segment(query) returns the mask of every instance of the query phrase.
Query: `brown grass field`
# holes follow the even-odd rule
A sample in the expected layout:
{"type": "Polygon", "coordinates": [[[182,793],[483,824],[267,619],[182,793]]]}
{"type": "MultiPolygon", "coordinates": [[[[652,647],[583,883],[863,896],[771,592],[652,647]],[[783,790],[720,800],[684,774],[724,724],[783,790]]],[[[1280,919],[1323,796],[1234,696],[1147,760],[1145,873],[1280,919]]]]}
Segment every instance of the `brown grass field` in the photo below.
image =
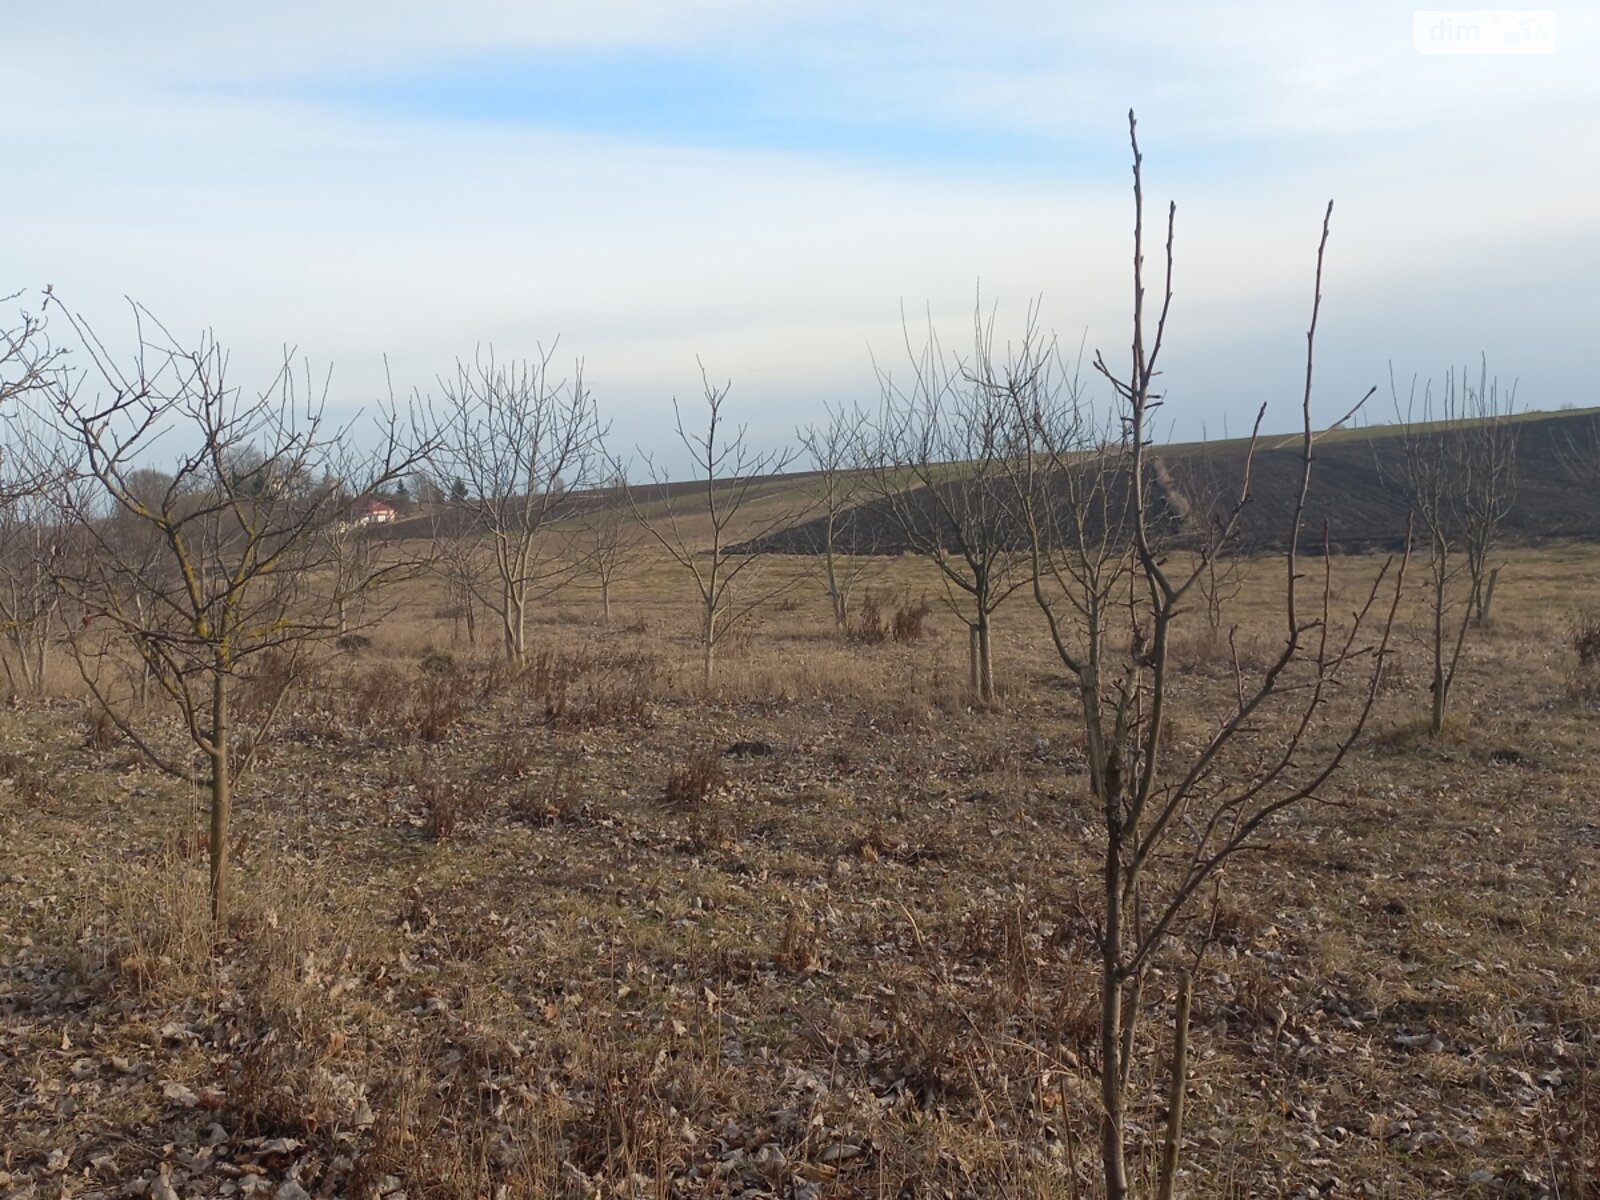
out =
{"type": "MultiPolygon", "coordinates": [[[[652,558],[622,580],[609,628],[581,585],[560,593],[540,616],[535,662],[516,675],[494,665],[492,632],[456,642],[432,582],[405,584],[363,649],[329,658],[295,697],[237,802],[238,904],[224,931],[207,921],[201,796],[155,773],[90,717],[64,660],[52,699],[14,702],[0,727],[0,1196],[725,1197],[1089,1197],[1096,1194],[1096,957],[1090,940],[1100,830],[1082,779],[1079,728],[1032,602],[1018,592],[997,617],[1000,707],[975,711],[966,700],[965,635],[917,561],[883,560],[870,584],[894,604],[927,595],[937,603],[922,641],[864,647],[833,630],[825,597],[793,558],[767,565],[798,580],[725,647],[713,689],[700,685],[692,588],[652,558]]],[[[1408,613],[1371,725],[1322,800],[1282,818],[1254,854],[1236,860],[1177,950],[1212,936],[1196,981],[1182,1195],[1592,1197],[1600,1193],[1600,960],[1596,953],[1600,681],[1577,664],[1574,618],[1600,587],[1600,546],[1555,543],[1508,552],[1493,627],[1475,636],[1447,735],[1427,739],[1424,653],[1408,613]]],[[[1175,960],[1158,975],[1137,1088],[1142,1180],[1152,1172],[1163,1111],[1175,960]]],[[[1180,751],[1233,681],[1219,649],[1194,633],[1181,639],[1173,740],[1180,751]]],[[[1256,558],[1231,613],[1247,658],[1272,652],[1281,559],[1256,558]]],[[[1379,560],[1353,556],[1333,563],[1345,610],[1379,560]]]]}

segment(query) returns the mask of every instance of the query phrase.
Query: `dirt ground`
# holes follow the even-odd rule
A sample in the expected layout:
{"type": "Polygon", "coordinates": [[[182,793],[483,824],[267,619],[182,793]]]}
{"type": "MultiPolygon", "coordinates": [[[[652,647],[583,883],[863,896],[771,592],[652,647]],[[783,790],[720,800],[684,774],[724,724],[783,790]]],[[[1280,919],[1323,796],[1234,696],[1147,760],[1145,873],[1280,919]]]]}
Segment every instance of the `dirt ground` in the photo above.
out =
{"type": "MultiPolygon", "coordinates": [[[[868,582],[890,605],[935,602],[920,642],[863,646],[832,629],[826,597],[791,559],[767,568],[798,577],[726,645],[711,689],[701,686],[691,587],[654,559],[627,573],[605,626],[592,593],[573,586],[541,612],[533,661],[519,673],[495,666],[491,636],[465,642],[430,585],[408,584],[364,645],[329,660],[293,699],[237,801],[238,905],[223,931],[206,918],[202,797],[153,771],[87,712],[63,663],[52,698],[14,701],[0,723],[0,1197],[209,1196],[1089,1197],[1096,1194],[1096,962],[1092,936],[1100,829],[1086,787],[1070,693],[1024,592],[997,615],[998,708],[976,709],[966,696],[965,630],[938,605],[937,583],[915,562],[881,561],[868,582]]],[[[1148,995],[1135,1111],[1141,1179],[1152,1171],[1164,1108],[1174,978],[1200,944],[1181,1193],[1190,1196],[1589,1196],[1600,1194],[1600,961],[1596,954],[1600,682],[1578,666],[1572,622],[1600,583],[1600,547],[1553,545],[1509,553],[1492,627],[1473,636],[1450,728],[1429,740],[1424,655],[1409,611],[1371,724],[1321,800],[1287,814],[1196,911],[1148,995]]],[[[1212,641],[1180,640],[1173,754],[1191,744],[1234,679],[1212,641]]],[[[1256,559],[1229,614],[1243,647],[1271,648],[1279,560],[1256,559]]],[[[1355,596],[1377,560],[1338,559],[1339,596],[1355,596]]]]}

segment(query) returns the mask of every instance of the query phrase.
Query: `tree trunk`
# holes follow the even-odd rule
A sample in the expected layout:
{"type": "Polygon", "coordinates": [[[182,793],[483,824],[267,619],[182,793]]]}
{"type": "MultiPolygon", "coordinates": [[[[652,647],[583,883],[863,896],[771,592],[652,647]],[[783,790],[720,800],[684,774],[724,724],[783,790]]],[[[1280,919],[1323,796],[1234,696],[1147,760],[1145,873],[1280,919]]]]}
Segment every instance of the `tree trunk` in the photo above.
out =
{"type": "Polygon", "coordinates": [[[1188,1038],[1192,991],[1192,977],[1185,973],[1181,979],[1176,1011],[1167,1122],[1158,1185],[1158,1200],[1172,1200],[1184,1120],[1185,1095],[1188,1072],[1188,1038]]]}
{"type": "Polygon", "coordinates": [[[525,634],[526,598],[514,588],[507,588],[504,592],[504,605],[503,620],[506,658],[509,663],[517,665],[523,661],[526,647],[525,634]]]}
{"type": "Polygon", "coordinates": [[[1102,1163],[1106,1200],[1126,1200],[1129,1191],[1124,1142],[1124,1105],[1128,1065],[1125,1059],[1122,960],[1123,944],[1122,921],[1122,854],[1124,835],[1119,814],[1121,801],[1120,788],[1110,777],[1112,769],[1103,764],[1098,769],[1097,791],[1103,806],[1107,832],[1102,883],[1105,926],[1101,946],[1101,989],[1100,1038],[1102,1119],[1101,1123],[1102,1163]]]}
{"type": "Polygon", "coordinates": [[[969,681],[971,692],[980,703],[993,705],[995,698],[991,629],[989,614],[980,610],[977,620],[969,626],[969,681]]]}
{"type": "Polygon", "coordinates": [[[703,683],[709,688],[713,677],[715,644],[717,636],[717,608],[713,601],[707,600],[703,628],[703,683]]]}
{"type": "Polygon", "coordinates": [[[837,628],[842,631],[846,628],[848,619],[846,608],[846,599],[839,585],[834,552],[830,543],[825,556],[825,563],[827,587],[834,620],[837,628]]]}
{"type": "Polygon", "coordinates": [[[226,917],[229,895],[228,841],[231,818],[231,765],[229,757],[230,721],[228,698],[228,677],[225,667],[220,663],[214,668],[211,743],[211,799],[209,845],[211,911],[214,923],[221,925],[226,917]]]}
{"type": "Polygon", "coordinates": [[[610,625],[612,618],[610,591],[610,582],[609,578],[602,576],[600,583],[601,587],[602,617],[604,624],[610,625]]]}
{"type": "MultiPolygon", "coordinates": [[[[151,669],[147,658],[141,653],[139,660],[139,674],[134,686],[135,698],[138,705],[142,708],[148,701],[148,687],[151,674],[151,669]]],[[[143,597],[136,595],[134,599],[134,609],[141,629],[149,626],[144,622],[145,610],[143,597]]]]}
{"type": "MultiPolygon", "coordinates": [[[[17,656],[21,669],[23,684],[30,695],[39,696],[44,695],[48,645],[48,635],[31,629],[26,636],[17,639],[17,656]]],[[[10,676],[9,664],[6,672],[10,676]]]]}
{"type": "Polygon", "coordinates": [[[985,703],[993,704],[996,698],[993,662],[990,614],[982,611],[976,628],[980,692],[980,696],[985,703]]]}
{"type": "MultiPolygon", "coordinates": [[[[1124,1143],[1124,1077],[1121,991],[1117,982],[1117,955],[1109,940],[1111,933],[1108,922],[1107,944],[1102,954],[1102,987],[1100,1025],[1102,1119],[1101,1123],[1102,1165],[1107,1200],[1127,1200],[1128,1182],[1124,1143]]],[[[1108,916],[1117,909],[1114,903],[1108,910],[1108,916]]]]}
{"type": "Polygon", "coordinates": [[[1442,578],[1436,575],[1434,583],[1433,607],[1431,705],[1429,730],[1431,736],[1437,736],[1442,732],[1448,699],[1449,677],[1445,662],[1446,648],[1445,609],[1447,599],[1442,578]]]}
{"type": "Polygon", "coordinates": [[[1486,580],[1481,589],[1477,604],[1476,619],[1478,625],[1483,626],[1488,624],[1491,616],[1492,604],[1497,583],[1501,568],[1497,567],[1489,572],[1486,580]]]}

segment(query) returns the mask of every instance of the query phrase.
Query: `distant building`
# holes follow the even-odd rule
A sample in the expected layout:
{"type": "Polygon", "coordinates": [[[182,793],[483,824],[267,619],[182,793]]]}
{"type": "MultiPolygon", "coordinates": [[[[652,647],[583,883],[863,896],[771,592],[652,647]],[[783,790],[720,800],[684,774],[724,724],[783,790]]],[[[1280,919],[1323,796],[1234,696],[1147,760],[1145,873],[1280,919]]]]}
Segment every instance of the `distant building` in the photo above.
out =
{"type": "Polygon", "coordinates": [[[358,526],[366,526],[393,522],[397,516],[396,509],[384,501],[376,499],[368,499],[359,506],[354,524],[358,526]]]}

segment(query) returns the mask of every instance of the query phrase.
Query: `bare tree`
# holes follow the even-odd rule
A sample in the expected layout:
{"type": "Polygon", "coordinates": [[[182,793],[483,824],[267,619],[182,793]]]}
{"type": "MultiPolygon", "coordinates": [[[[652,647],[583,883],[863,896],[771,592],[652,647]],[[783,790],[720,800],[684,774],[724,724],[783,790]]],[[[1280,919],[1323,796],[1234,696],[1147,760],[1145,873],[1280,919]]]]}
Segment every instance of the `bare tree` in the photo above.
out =
{"type": "Polygon", "coordinates": [[[532,608],[568,582],[579,568],[551,544],[552,527],[572,513],[567,490],[588,486],[602,458],[604,433],[592,396],[584,386],[581,360],[570,378],[556,378],[551,371],[555,345],[531,359],[500,364],[491,351],[481,352],[471,364],[459,361],[454,379],[441,380],[442,404],[431,416],[433,477],[452,480],[452,506],[470,520],[468,528],[487,542],[493,572],[485,588],[474,574],[464,573],[457,578],[475,589],[475,597],[498,618],[505,658],[521,664],[527,652],[527,619],[532,608]]]}
{"type": "Polygon", "coordinates": [[[446,611],[453,623],[453,638],[457,640],[464,625],[469,644],[476,646],[479,597],[487,594],[491,575],[491,566],[481,541],[475,508],[468,504],[464,482],[445,502],[432,510],[430,532],[432,567],[445,587],[446,611]]]}
{"type": "Polygon", "coordinates": [[[713,385],[702,363],[701,370],[705,415],[704,433],[686,426],[682,408],[674,397],[676,434],[689,455],[696,487],[686,493],[674,488],[668,474],[646,461],[659,500],[643,501],[635,489],[628,493],[630,508],[641,525],[694,582],[699,598],[703,683],[711,686],[717,649],[727,635],[759,605],[790,586],[786,581],[759,580],[765,538],[793,522],[799,513],[788,504],[762,516],[752,511],[762,492],[771,488],[771,477],[783,471],[794,458],[793,451],[755,451],[748,443],[744,425],[729,430],[724,409],[732,384],[713,385]]]}
{"type": "Polygon", "coordinates": [[[1156,473],[1176,516],[1192,534],[1182,539],[1188,548],[1188,570],[1198,573],[1193,604],[1204,616],[1204,632],[1199,642],[1207,657],[1235,655],[1237,626],[1229,621],[1233,604],[1243,593],[1251,566],[1233,510],[1237,499],[1237,480],[1227,478],[1232,465],[1229,452],[1213,453],[1208,450],[1186,455],[1180,464],[1184,485],[1180,487],[1164,463],[1156,460],[1156,473]]]}
{"type": "Polygon", "coordinates": [[[869,560],[864,552],[872,533],[860,516],[859,506],[870,496],[866,474],[867,452],[862,440],[862,430],[867,427],[867,416],[862,410],[828,406],[826,424],[812,423],[797,431],[797,438],[811,467],[812,477],[806,486],[820,514],[806,527],[814,532],[811,550],[818,564],[836,627],[842,631],[847,627],[849,603],[854,590],[869,571],[869,560]]]}
{"type": "Polygon", "coordinates": [[[1514,500],[1516,480],[1516,426],[1508,419],[1514,406],[1515,386],[1504,399],[1482,360],[1477,386],[1471,384],[1466,369],[1448,372],[1437,399],[1429,382],[1419,398],[1414,378],[1403,409],[1391,375],[1391,386],[1401,426],[1402,454],[1399,482],[1411,511],[1415,527],[1426,546],[1427,626],[1423,638],[1430,658],[1430,734],[1442,733],[1471,626],[1487,624],[1500,568],[1491,564],[1503,524],[1514,500]]]}
{"type": "Polygon", "coordinates": [[[321,582],[328,590],[336,635],[342,639],[374,624],[394,608],[382,598],[397,583],[415,577],[430,567],[435,547],[431,538],[420,552],[382,535],[382,527],[353,514],[349,495],[336,480],[326,479],[320,486],[338,491],[334,506],[338,514],[318,531],[325,576],[321,582]]]}
{"type": "MultiPolygon", "coordinates": [[[[1231,504],[1214,527],[1202,527],[1198,554],[1179,570],[1161,550],[1174,521],[1151,446],[1153,413],[1162,401],[1154,386],[1172,295],[1174,205],[1167,213],[1165,283],[1153,328],[1147,317],[1141,156],[1130,112],[1135,208],[1131,361],[1124,375],[1096,354],[1095,367],[1114,389],[1117,439],[1107,444],[1079,389],[1061,377],[1051,345],[1032,331],[1004,362],[980,354],[978,378],[1008,401],[1018,423],[1022,463],[1016,493],[1031,549],[1033,590],[1061,662],[1076,685],[1076,709],[1084,731],[1089,788],[1103,820],[1103,867],[1095,922],[1101,973],[1099,1041],[1102,1164],[1107,1197],[1120,1200],[1129,1194],[1127,1159],[1129,1107],[1140,1017],[1152,968],[1171,948],[1202,889],[1278,816],[1318,794],[1342,763],[1371,711],[1397,608],[1405,563],[1389,561],[1376,573],[1359,609],[1340,624],[1331,611],[1331,559],[1324,553],[1316,595],[1308,600],[1300,546],[1316,438],[1311,419],[1312,360],[1331,207],[1323,221],[1307,347],[1298,486],[1284,528],[1282,649],[1263,669],[1252,671],[1234,656],[1235,690],[1226,710],[1206,713],[1209,736],[1197,749],[1178,750],[1166,734],[1171,708],[1181,700],[1172,685],[1171,637],[1216,556],[1224,552],[1250,496],[1254,436],[1231,504]]],[[[1176,1163],[1182,1105],[1171,1103],[1166,1163],[1176,1163]]],[[[1171,1195],[1171,1165],[1161,1193],[1171,1195]]],[[[1187,1059],[1174,1053],[1175,1073],[1187,1059]]]]}
{"type": "Polygon", "coordinates": [[[1600,490],[1600,415],[1592,411],[1568,416],[1563,422],[1562,435],[1556,444],[1555,455],[1564,472],[1573,482],[1586,489],[1600,490]]]}
{"type": "MultiPolygon", "coordinates": [[[[931,322],[924,343],[915,347],[906,331],[909,379],[898,382],[889,370],[878,368],[882,399],[866,480],[876,508],[886,516],[906,550],[929,560],[938,570],[946,606],[969,628],[969,679],[976,698],[989,705],[997,699],[992,640],[993,616],[1000,604],[1028,579],[1021,567],[1026,561],[1013,511],[1013,421],[1004,396],[972,377],[969,361],[945,353],[931,322]]],[[[980,320],[979,343],[986,337],[980,320]]]]}
{"type": "Polygon", "coordinates": [[[53,582],[53,573],[68,544],[68,527],[62,522],[58,502],[46,499],[42,492],[24,494],[0,510],[0,624],[7,651],[0,660],[12,692],[38,696],[44,693],[52,644],[56,643],[61,617],[60,595],[53,582]]]}
{"type": "Polygon", "coordinates": [[[339,604],[371,579],[330,573],[325,530],[346,516],[342,490],[313,479],[365,478],[378,487],[411,469],[414,461],[391,441],[356,461],[345,432],[325,425],[320,398],[284,364],[264,392],[244,395],[227,381],[228,356],[209,334],[187,349],[136,306],[138,350],[121,365],[78,317],[70,317],[90,361],[90,372],[55,393],[56,413],[93,483],[72,514],[90,544],[85,561],[56,580],[86,614],[70,643],[83,679],[112,721],[154,766],[207,790],[210,806],[210,891],[214,918],[225,919],[229,889],[229,840],[235,786],[252,768],[299,667],[315,644],[336,635],[339,604]],[[135,657],[181,724],[180,738],[116,692],[119,662],[128,652],[135,657]],[[139,460],[164,442],[183,446],[169,475],[153,475],[139,460]]]}
{"type": "MultiPolygon", "coordinates": [[[[7,460],[0,463],[0,504],[38,490],[46,484],[57,482],[58,457],[33,403],[59,386],[65,370],[65,351],[49,338],[46,316],[20,308],[0,319],[0,420],[6,421],[7,460]],[[27,468],[32,467],[36,474],[29,475],[27,468]]],[[[0,307],[8,307],[19,300],[21,291],[0,298],[0,307]]],[[[44,305],[51,303],[51,290],[45,289],[44,305]]]]}
{"type": "MultiPolygon", "coordinates": [[[[32,393],[44,391],[53,386],[62,363],[61,350],[50,341],[44,316],[23,310],[10,317],[0,327],[0,409],[32,393]]],[[[0,306],[9,306],[23,294],[16,292],[0,298],[0,306]]],[[[47,289],[46,304],[50,294],[47,289]]]]}
{"type": "Polygon", "coordinates": [[[44,692],[52,647],[59,641],[63,618],[61,594],[54,581],[58,570],[80,547],[71,518],[74,493],[82,487],[79,468],[59,436],[24,400],[4,415],[6,440],[0,463],[0,545],[0,630],[6,650],[0,661],[13,692],[39,695],[44,692]]]}
{"type": "Polygon", "coordinates": [[[635,559],[641,547],[643,530],[627,507],[628,483],[626,471],[619,467],[608,481],[605,489],[591,497],[591,503],[581,520],[584,555],[590,563],[600,594],[603,622],[610,624],[612,617],[612,591],[614,583],[635,559]]]}

